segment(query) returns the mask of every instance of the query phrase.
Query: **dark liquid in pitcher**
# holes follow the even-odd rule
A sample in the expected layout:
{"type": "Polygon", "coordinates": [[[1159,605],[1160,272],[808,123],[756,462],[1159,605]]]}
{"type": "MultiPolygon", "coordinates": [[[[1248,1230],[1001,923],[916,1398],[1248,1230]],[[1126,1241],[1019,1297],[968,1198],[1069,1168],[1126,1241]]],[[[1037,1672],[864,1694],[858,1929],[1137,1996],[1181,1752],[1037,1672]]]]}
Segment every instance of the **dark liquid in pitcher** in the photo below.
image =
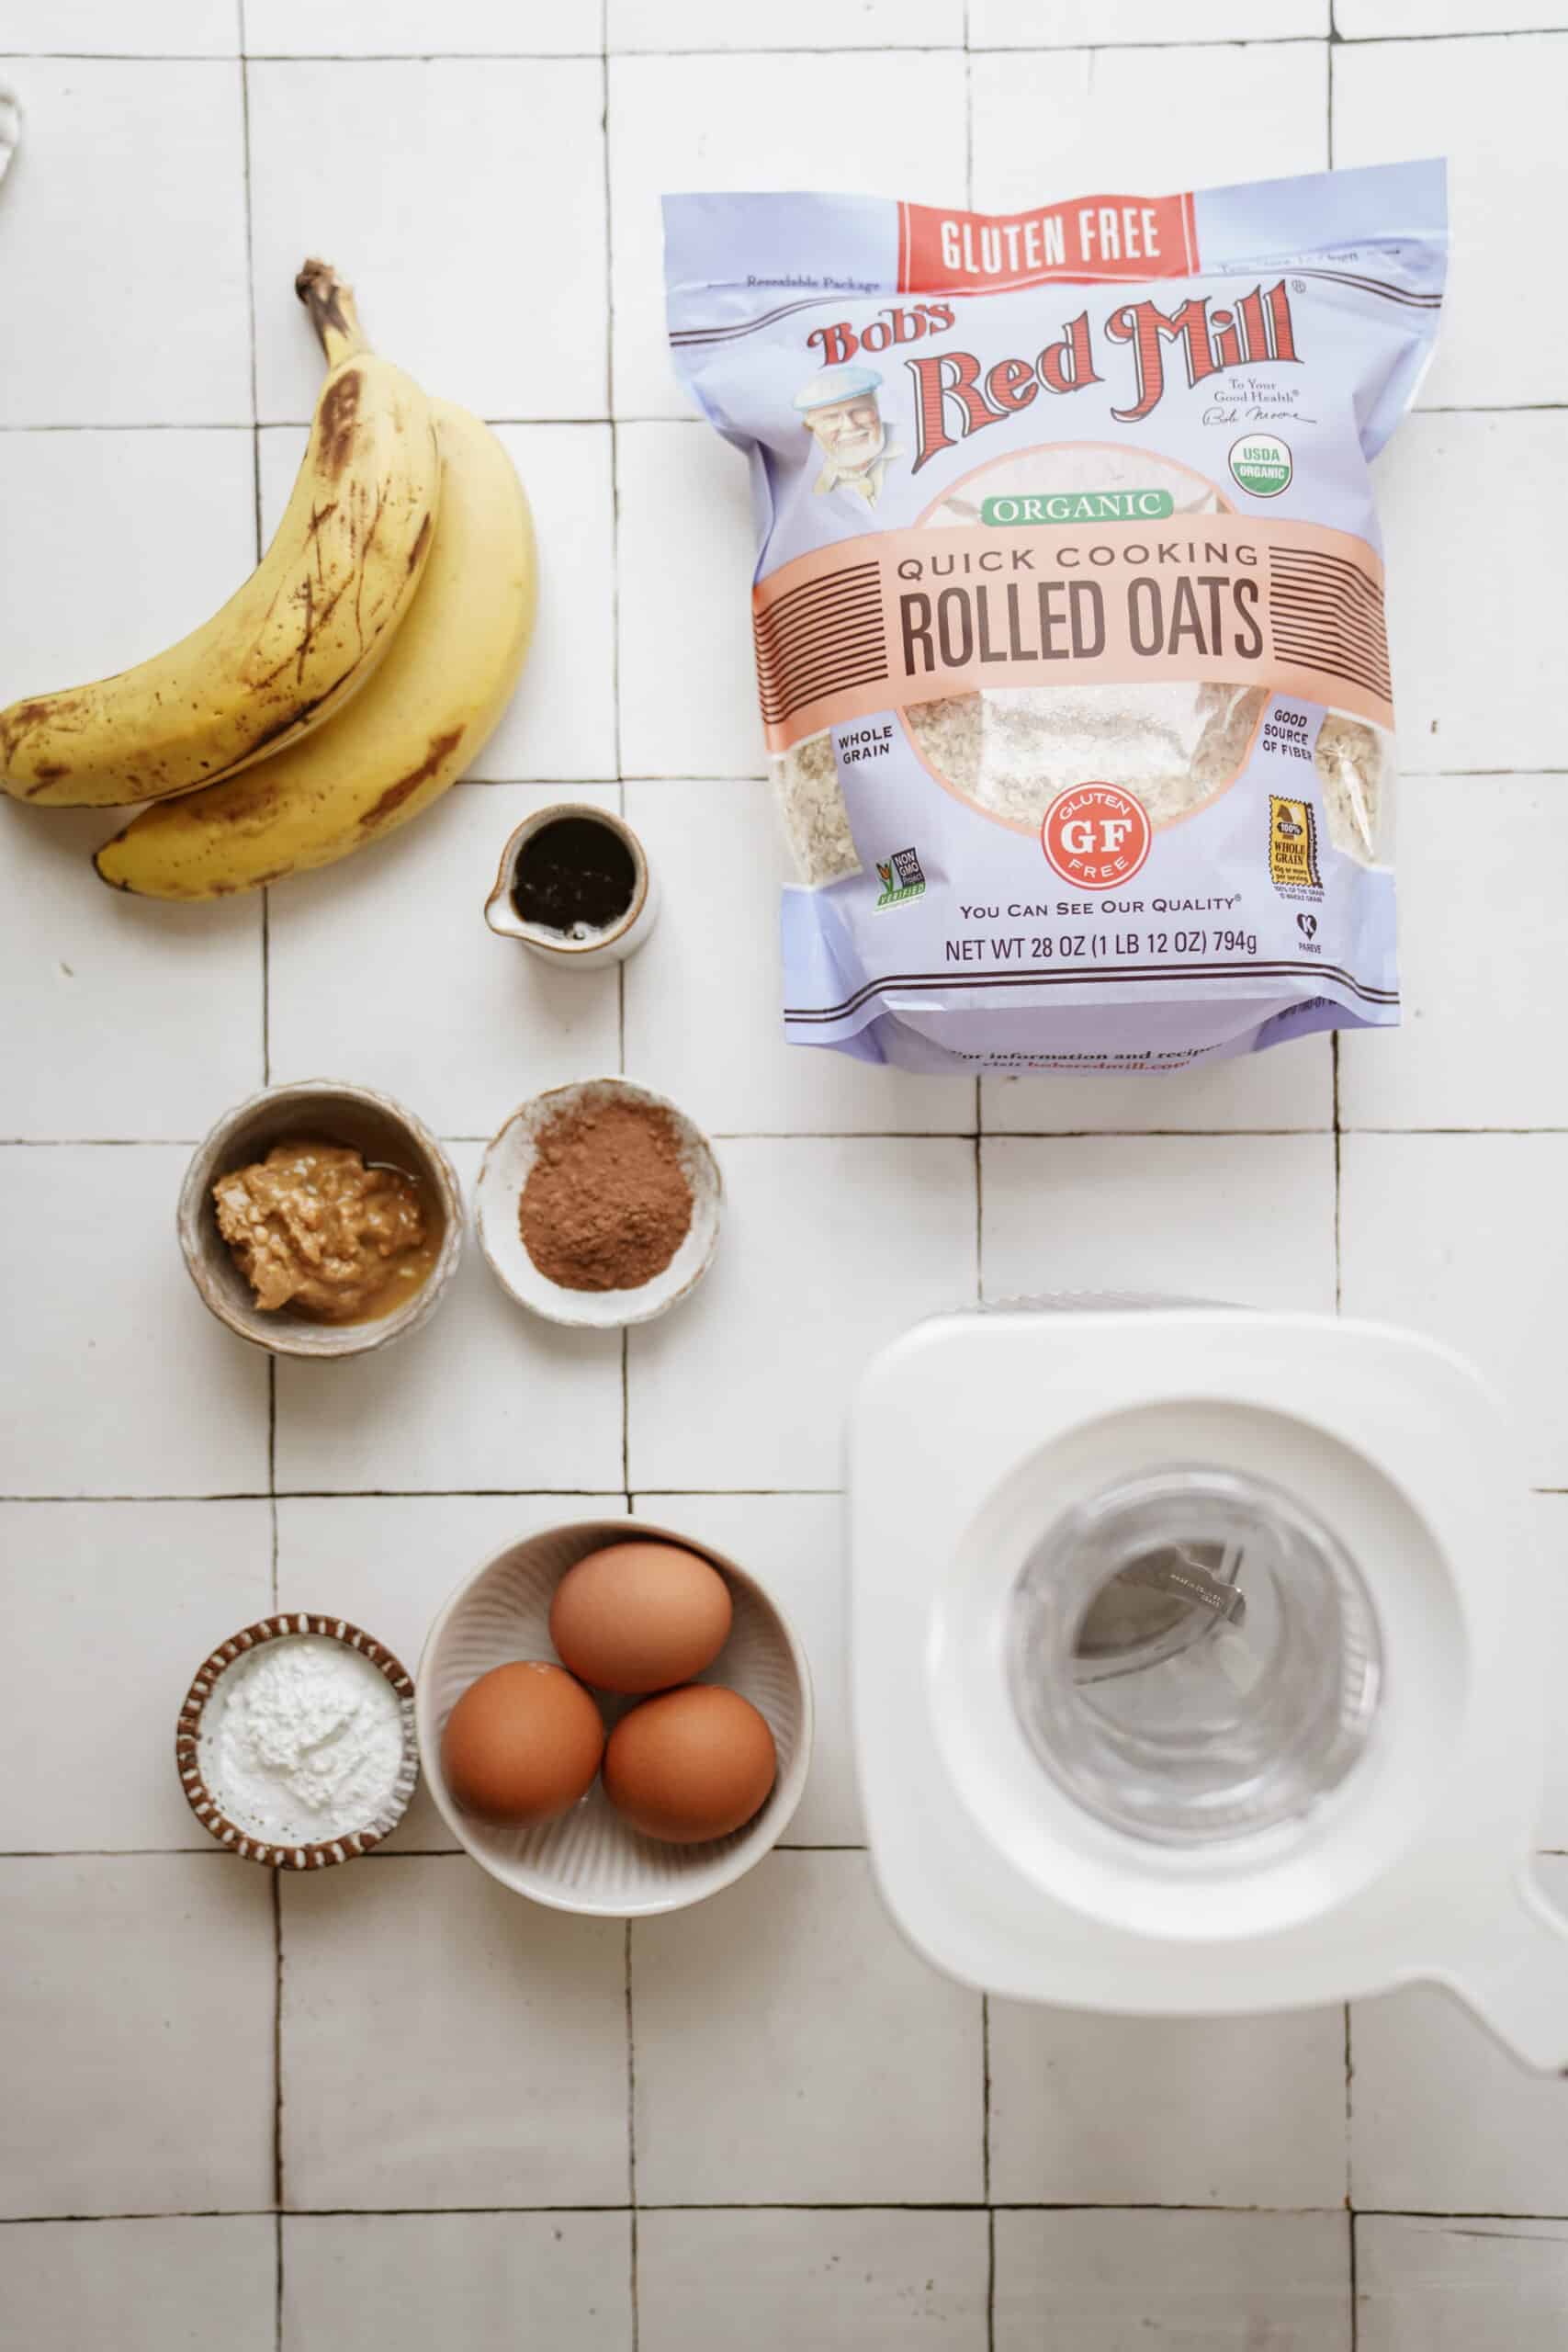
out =
{"type": "Polygon", "coordinates": [[[524,845],[514,871],[512,898],[518,915],[525,923],[562,933],[605,930],[620,921],[631,905],[636,887],[636,870],[630,852],[617,832],[587,818],[570,815],[542,827],[524,845]]]}

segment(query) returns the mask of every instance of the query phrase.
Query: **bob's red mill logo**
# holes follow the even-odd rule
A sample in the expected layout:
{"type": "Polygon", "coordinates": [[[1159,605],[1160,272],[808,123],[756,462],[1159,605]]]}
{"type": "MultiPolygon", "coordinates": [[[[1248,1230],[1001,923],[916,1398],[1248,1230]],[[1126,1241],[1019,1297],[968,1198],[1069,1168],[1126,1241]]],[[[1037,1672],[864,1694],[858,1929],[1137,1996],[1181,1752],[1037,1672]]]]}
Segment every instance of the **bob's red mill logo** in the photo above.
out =
{"type": "MultiPolygon", "coordinates": [[[[1103,315],[1097,334],[1085,308],[1032,356],[1005,356],[987,363],[964,349],[911,356],[905,362],[914,380],[917,447],[910,472],[962,439],[1031,405],[1042,392],[1063,395],[1105,380],[1099,360],[1130,373],[1131,401],[1111,412],[1118,422],[1137,423],[1163,398],[1173,362],[1190,387],[1237,367],[1299,360],[1284,278],[1224,303],[1192,296],[1168,310],[1149,298],[1121,303],[1103,315]]],[[[1189,276],[1198,265],[1190,197],[1156,199],[1093,198],[1054,211],[995,218],[900,204],[899,289],[927,295],[1008,290],[1050,281],[1093,283],[1189,276]]],[[[870,325],[843,322],[814,330],[807,339],[827,366],[848,360],[859,351],[902,346],[953,329],[958,312],[951,300],[919,300],[908,309],[891,304],[870,325]]]]}

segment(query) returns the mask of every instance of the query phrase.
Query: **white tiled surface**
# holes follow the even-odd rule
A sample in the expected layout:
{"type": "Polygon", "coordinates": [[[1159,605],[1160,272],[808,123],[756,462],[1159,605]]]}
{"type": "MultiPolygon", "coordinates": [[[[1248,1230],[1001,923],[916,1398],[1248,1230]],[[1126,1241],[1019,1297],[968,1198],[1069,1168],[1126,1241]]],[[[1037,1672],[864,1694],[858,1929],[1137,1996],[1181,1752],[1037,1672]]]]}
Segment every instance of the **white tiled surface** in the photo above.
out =
{"type": "Polygon", "coordinates": [[[626,2352],[630,2340],[631,2290],[630,2222],[626,2212],[549,2212],[533,2214],[460,2212],[384,2215],[288,2216],[282,2224],[282,2352],[385,2352],[388,2346],[446,2344],[460,2312],[462,2352],[518,2352],[518,2346],[570,2347],[570,2352],[626,2352]]]}
{"type": "MultiPolygon", "coordinates": [[[[620,998],[614,968],[587,974],[564,972],[491,932],[481,918],[505,839],[527,816],[560,798],[559,788],[539,784],[500,784],[456,789],[423,820],[350,862],[299,877],[298,888],[275,896],[269,921],[271,1077],[278,1083],[343,1073],[408,1102],[442,1135],[487,1138],[506,1114],[537,1091],[619,1067],[620,998]],[[341,985],[345,969],[376,974],[373,989],[341,985]]],[[[615,786],[574,786],[573,799],[614,808],[615,786]]]]}
{"type": "Polygon", "coordinates": [[[15,2224],[6,2232],[5,2261],[7,2317],[17,2345],[115,2346],[118,2352],[209,2352],[210,2314],[221,2311],[224,2352],[275,2352],[276,2224],[265,2215],[15,2224]]]}
{"type": "MultiPolygon", "coordinates": [[[[1353,2065],[1350,2129],[1352,2202],[1364,2208],[1458,2213],[1568,2214],[1568,2156],[1560,2082],[1524,2074],[1443,1991],[1422,1985],[1352,2007],[1349,2048],[1353,2065]]],[[[1568,1909],[1568,1859],[1554,1857],[1539,1864],[1543,1885],[1558,1906],[1568,1909]]]]}
{"type": "MultiPolygon", "coordinates": [[[[411,2352],[461,2325],[475,2352],[536,2340],[580,2352],[893,2351],[1349,2351],[1353,2275],[1360,2352],[1556,2352],[1568,2298],[1563,2091],[1524,2077],[1442,1996],[1417,1990],[1354,2012],[1328,2012],[1179,2030],[985,2006],[926,1972],[886,1924],[859,1845],[840,1623],[841,1406],[864,1356],[922,1313],[1022,1290],[1139,1285],[1391,1316],[1454,1340],[1516,1405],[1537,1487],[1568,1488],[1561,1360],[1568,1103],[1555,952],[1568,830],[1551,501],[1567,461],[1562,329],[1545,300],[1562,204],[1562,0],[800,0],[789,16],[697,0],[3,0],[0,75],[24,100],[28,141],[0,200],[1,700],[133,662],[205,616],[241,576],[287,492],[317,372],[291,276],[309,250],[343,259],[381,345],[499,424],[534,500],[546,566],[536,662],[472,783],[374,856],[255,901],[188,911],[106,899],[85,865],[106,822],[9,812],[0,1223],[11,1344],[0,1371],[0,1589],[9,1675],[0,1747],[0,2078],[6,2082],[0,2293],[17,2340],[75,2351],[226,2343],[237,2352],[411,2352]],[[1455,301],[1422,402],[1380,467],[1402,698],[1404,1032],[1303,1046],[1165,1085],[922,1082],[780,1046],[773,1033],[776,844],[762,787],[744,605],[751,543],[742,465],[682,404],[660,348],[658,189],[839,183],[1009,207],[1091,185],[1164,187],[1448,146],[1455,156],[1455,301]],[[704,1909],[624,1931],[517,1906],[463,1862],[423,1793],[387,1856],[280,1889],[200,1847],[167,1764],[174,1706],[204,1650],[271,1604],[340,1608],[416,1662],[429,1618],[457,1581],[517,1534],[631,1507],[746,1561],[782,1596],[812,1655],[819,1737],[787,1849],[704,1909]],[[722,1258],[688,1310],[629,1341],[572,1339],[516,1317],[471,1250],[440,1318],[379,1363],[270,1371],[205,1317],[178,1269],[172,1204],[191,1142],[256,1083],[326,1070],[386,1085],[446,1135],[470,1181],[481,1139],[535,1086],[620,1066],[672,1092],[719,1138],[730,1203],[722,1258]],[[567,990],[484,929],[478,910],[517,815],[557,789],[624,806],[666,874],[663,924],[632,966],[567,990]]],[[[1547,1638],[1568,1651],[1568,1494],[1540,1494],[1535,1524],[1556,1582],[1547,1638]]],[[[1557,1736],[1540,1840],[1568,1850],[1568,1735],[1557,1736]]]]}
{"type": "Polygon", "coordinates": [[[955,1138],[799,1137],[782,1148],[778,1138],[749,1136],[724,1146],[726,1245],[685,1309],[626,1335],[630,1479],[637,1489],[694,1488],[722,1465],[727,1487],[803,1488],[839,1487],[844,1419],[858,1370],[913,1321],[974,1302],[976,1209],[974,1142],[955,1138]]]}
{"type": "Polygon", "coordinates": [[[1536,1134],[1347,1134],[1342,1140],[1340,1204],[1342,1304],[1347,1314],[1427,1329],[1467,1355],[1515,1402],[1520,1447],[1532,1485],[1568,1488],[1568,1414],[1564,1413],[1556,1332],[1568,1286],[1568,1231],[1558,1216],[1568,1180],[1568,1133],[1536,1134]]]}
{"type": "Polygon", "coordinates": [[[628,776],[761,775],[764,756],[757,707],[748,597],[754,555],[745,465],[705,424],[689,423],[626,423],[616,432],[619,715],[621,771],[628,776]]]}
{"type": "Polygon", "coordinates": [[[640,2343],[645,2352],[723,2352],[756,2339],[759,2315],[766,2313],[767,2341],[818,2352],[866,2352],[866,2347],[909,2347],[909,2352],[986,2352],[988,2258],[985,2216],[980,2213],[863,2210],[839,2213],[767,2211],[650,2213],[639,2222],[637,2271],[640,2343]]]}
{"type": "Polygon", "coordinates": [[[442,58],[265,60],[249,66],[250,184],[257,321],[257,406],[265,422],[308,419],[317,393],[319,362],[299,325],[292,278],[302,261],[314,252],[357,255],[353,275],[362,316],[378,341],[434,390],[493,417],[591,418],[605,413],[604,236],[601,65],[596,59],[442,58]]]}
{"type": "Polygon", "coordinates": [[[1457,2219],[1376,2215],[1359,2220],[1357,2226],[1359,2345],[1361,2352],[1474,2352],[1490,2344],[1510,2352],[1558,2352],[1568,2306],[1568,2222],[1457,2219]]]}
{"type": "Polygon", "coordinates": [[[987,1136],[981,1151],[981,1271],[984,1296],[992,1303],[1056,1292],[1112,1290],[1190,1296],[1306,1310],[1332,1311],[1335,1302],[1335,1148],[1329,1135],[1156,1136],[987,1136]]]}
{"type": "Polygon", "coordinates": [[[1062,198],[1088,186],[1176,190],[1190,183],[1191,120],[1212,109],[1228,123],[1224,172],[1228,181],[1325,169],[1327,159],[1325,51],[1321,43],[1269,42],[1212,48],[1073,50],[976,56],[973,68],[975,203],[985,210],[1011,211],[1041,200],[1043,168],[1050,188],[1062,198]]]}
{"type": "Polygon", "coordinates": [[[969,0],[969,42],[972,49],[1054,49],[1086,44],[1196,44],[1256,40],[1263,31],[1275,40],[1304,36],[1325,36],[1329,28],[1328,0],[1274,0],[1265,17],[1246,0],[1183,0],[1179,14],[1163,0],[1059,0],[1046,7],[1035,0],[969,0]]]}
{"type": "Polygon", "coordinates": [[[261,1872],[231,1869],[215,1849],[200,1854],[97,1854],[6,1859],[0,1870],[0,1972],[7,1994],[0,2011],[0,2061],[13,2128],[0,2144],[0,2214],[17,2217],[250,2211],[271,2204],[274,2177],[274,1988],[270,1890],[261,1872]]]}
{"type": "Polygon", "coordinates": [[[148,425],[233,424],[251,421],[242,70],[233,58],[163,61],[34,57],[13,78],[25,110],[26,133],[7,179],[6,285],[11,324],[0,381],[0,424],[148,425]],[[26,332],[22,319],[51,321],[49,332],[26,332]],[[18,236],[17,213],[24,206],[34,227],[18,236]],[[69,291],[63,301],[51,279],[63,270],[69,291]]]}
{"type": "Polygon", "coordinates": [[[444,0],[435,17],[427,0],[242,0],[246,48],[251,56],[424,57],[435,50],[448,55],[600,55],[602,0],[444,0]]]}
{"type": "Polygon", "coordinates": [[[1334,2213],[1144,2211],[999,2212],[996,2217],[995,2352],[1142,2352],[1145,2346],[1167,2344],[1198,2352],[1352,2352],[1348,2222],[1334,2213]]]}
{"type": "Polygon", "coordinates": [[[1342,2011],[1330,2009],[1209,2021],[1089,2017],[995,2001],[989,2005],[991,2188],[1004,2203],[1331,2208],[1343,2200],[1347,2180],[1342,2011]]]}
{"type": "Polygon", "coordinates": [[[720,2204],[744,2182],[751,2203],[950,2203],[977,2201],[983,2184],[983,2119],[976,2096],[982,2061],[981,1999],[936,1975],[910,1952],[880,1906],[863,1852],[778,1852],[705,1905],[638,1924],[632,1939],[630,1991],[636,2056],[635,2109],[637,2191],[652,2204],[720,2204]]]}
{"type": "MultiPolygon", "coordinates": [[[[1568,36],[1545,33],[1487,40],[1375,41],[1337,46],[1333,54],[1335,162],[1343,165],[1443,153],[1450,162],[1453,240],[1444,334],[1420,394],[1426,407],[1562,401],[1568,391],[1568,323],[1549,302],[1522,340],[1516,324],[1557,267],[1556,223],[1568,195],[1568,161],[1557,132],[1568,87],[1568,36]]],[[[1479,12],[1479,21],[1495,26],[1504,10],[1479,12]]]]}
{"type": "Polygon", "coordinates": [[[138,0],[134,8],[127,8],[121,0],[7,0],[3,23],[7,51],[63,55],[235,56],[241,48],[239,7],[225,0],[138,0]]]}
{"type": "Polygon", "coordinates": [[[288,2208],[613,2205],[625,2202],[627,2177],[623,1925],[526,1906],[460,1856],[387,1856],[364,1872],[330,1871],[281,1883],[285,1958],[282,1989],[281,2158],[284,2201],[288,2208]]]}
{"type": "MultiPolygon", "coordinates": [[[[1568,1127],[1568,1056],[1562,1050],[1559,876],[1568,866],[1568,797],[1562,775],[1523,774],[1483,777],[1423,775],[1404,779],[1400,814],[1401,972],[1404,1025],[1395,1054],[1382,1053],[1371,1033],[1348,1034],[1339,1041],[1340,1113],[1346,1127],[1416,1129],[1568,1127]]],[[[1266,1067],[1271,1057],[1263,1055],[1243,1068],[1266,1067]]]]}

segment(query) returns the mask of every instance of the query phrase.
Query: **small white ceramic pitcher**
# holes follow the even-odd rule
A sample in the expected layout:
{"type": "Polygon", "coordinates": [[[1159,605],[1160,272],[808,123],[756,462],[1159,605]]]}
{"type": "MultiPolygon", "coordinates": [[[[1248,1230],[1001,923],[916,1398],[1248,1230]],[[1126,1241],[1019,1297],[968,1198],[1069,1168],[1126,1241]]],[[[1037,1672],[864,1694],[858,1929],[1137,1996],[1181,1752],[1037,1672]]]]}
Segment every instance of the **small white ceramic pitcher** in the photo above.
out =
{"type": "Polygon", "coordinates": [[[658,912],[658,897],[653,875],[639,838],[615,812],[591,804],[558,803],[534,813],[516,828],[504,845],[493,888],[484,908],[486,922],[496,934],[519,941],[533,953],[558,964],[584,969],[621,961],[636,952],[650,934],[658,912]],[[546,827],[574,817],[600,826],[622,842],[634,865],[634,887],[628,907],[614,923],[601,928],[580,924],[570,933],[529,922],[519,914],[513,897],[519,862],[528,843],[546,827]]]}

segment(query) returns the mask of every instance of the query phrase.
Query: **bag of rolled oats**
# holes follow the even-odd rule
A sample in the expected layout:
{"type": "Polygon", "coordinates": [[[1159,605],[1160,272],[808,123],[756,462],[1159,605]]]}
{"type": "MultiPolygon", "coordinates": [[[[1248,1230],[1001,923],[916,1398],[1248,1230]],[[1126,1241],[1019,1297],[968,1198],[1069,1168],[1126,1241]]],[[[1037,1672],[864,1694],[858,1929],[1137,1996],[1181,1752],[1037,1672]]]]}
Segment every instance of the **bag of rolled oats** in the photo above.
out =
{"type": "Polygon", "coordinates": [[[665,199],[669,325],[678,374],[716,427],[750,456],[761,536],[752,608],[762,724],[797,879],[784,899],[784,1026],[790,1038],[920,1070],[1172,1069],[1327,1027],[1395,1024],[1392,706],[1379,537],[1367,470],[1421,381],[1440,307],[1447,249],[1443,165],[1422,162],[1151,199],[1103,196],[997,217],[871,198],[761,195],[665,199]]]}

